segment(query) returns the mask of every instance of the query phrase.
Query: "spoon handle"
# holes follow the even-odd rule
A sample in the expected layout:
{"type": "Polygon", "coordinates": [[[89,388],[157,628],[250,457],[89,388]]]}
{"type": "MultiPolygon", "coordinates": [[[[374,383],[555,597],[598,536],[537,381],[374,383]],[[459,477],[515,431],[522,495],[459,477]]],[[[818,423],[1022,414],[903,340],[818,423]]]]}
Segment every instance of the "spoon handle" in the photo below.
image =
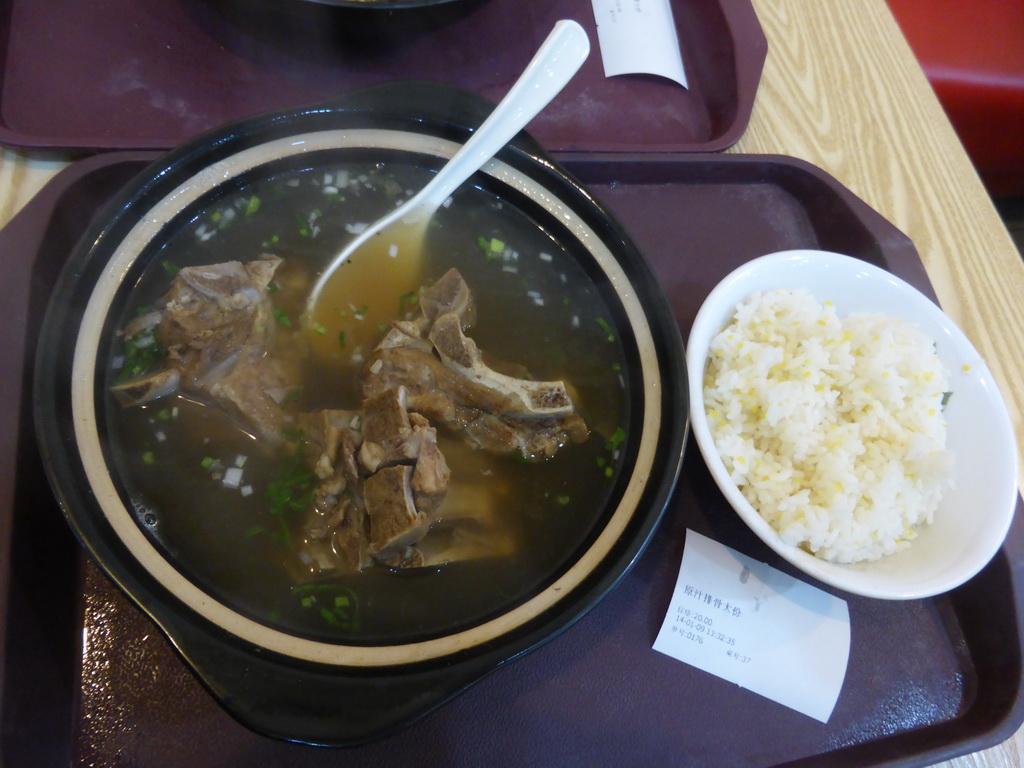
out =
{"type": "Polygon", "coordinates": [[[317,281],[307,301],[306,318],[312,317],[321,293],[339,266],[346,261],[367,242],[392,225],[401,221],[407,228],[418,225],[424,228],[432,215],[444,202],[449,195],[489,160],[517,134],[556,96],[575,74],[589,54],[590,44],[585,31],[576,21],[560,20],[555,26],[518,80],[488,117],[438,173],[414,196],[362,232],[327,266],[317,281]]]}
{"type": "Polygon", "coordinates": [[[589,54],[590,46],[586,31],[574,20],[559,20],[521,76],[488,117],[438,175],[419,192],[417,201],[425,211],[432,211],[441,205],[450,194],[479,169],[530,122],[558,94],[577,72],[589,54]]]}

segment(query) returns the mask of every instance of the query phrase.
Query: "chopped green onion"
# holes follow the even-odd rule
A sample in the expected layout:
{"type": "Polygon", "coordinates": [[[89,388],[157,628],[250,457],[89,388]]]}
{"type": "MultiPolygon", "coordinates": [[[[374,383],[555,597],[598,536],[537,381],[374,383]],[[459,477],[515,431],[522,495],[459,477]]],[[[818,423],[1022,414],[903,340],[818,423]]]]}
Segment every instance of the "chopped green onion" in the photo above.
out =
{"type": "Polygon", "coordinates": [[[278,308],[273,310],[273,315],[280,324],[286,327],[292,327],[292,321],[283,309],[278,308]]]}
{"type": "Polygon", "coordinates": [[[340,348],[345,348],[346,344],[346,336],[345,331],[340,331],[338,336],[340,348]]]}
{"type": "Polygon", "coordinates": [[[315,333],[321,335],[325,335],[327,331],[326,327],[320,324],[315,324],[313,329],[315,333]]]}
{"type": "Polygon", "coordinates": [[[152,451],[145,451],[142,455],[142,460],[144,464],[151,465],[155,464],[155,456],[152,451]]]}
{"type": "Polygon", "coordinates": [[[166,349],[156,338],[151,330],[144,330],[124,340],[124,364],[117,377],[117,382],[120,383],[138,377],[162,362],[166,353],[166,349]]]}
{"type": "Polygon", "coordinates": [[[359,628],[359,596],[346,587],[331,582],[325,583],[302,584],[292,586],[291,591],[299,598],[302,608],[315,609],[320,617],[331,626],[353,630],[359,628]]]}
{"type": "Polygon", "coordinates": [[[303,461],[304,432],[285,430],[285,436],[290,438],[289,433],[298,435],[295,450],[277,469],[272,480],[267,484],[266,493],[269,500],[269,512],[278,519],[280,533],[274,537],[284,546],[291,546],[291,534],[288,519],[291,513],[301,513],[308,509],[315,495],[314,487],[315,473],[307,468],[303,461]]]}
{"type": "Polygon", "coordinates": [[[615,338],[613,331],[609,323],[603,317],[597,317],[596,322],[607,335],[607,341],[614,342],[615,338]]]}
{"type": "Polygon", "coordinates": [[[259,210],[260,206],[260,198],[254,195],[252,198],[250,198],[247,204],[245,212],[247,216],[255,214],[259,210]]]}
{"type": "Polygon", "coordinates": [[[167,260],[161,261],[161,266],[169,277],[173,278],[177,276],[180,270],[180,267],[167,260]]]}
{"type": "Polygon", "coordinates": [[[331,611],[326,608],[321,608],[319,612],[321,617],[329,624],[332,626],[342,626],[338,620],[331,611]]]}
{"type": "Polygon", "coordinates": [[[215,463],[215,459],[208,456],[203,458],[200,464],[204,469],[209,469],[215,463]]]}
{"type": "Polygon", "coordinates": [[[419,300],[418,293],[414,291],[402,295],[399,300],[399,317],[404,317],[409,312],[415,309],[415,307],[419,300]]]}
{"type": "Polygon", "coordinates": [[[478,238],[478,244],[483,251],[485,259],[489,261],[498,257],[505,248],[505,243],[497,238],[487,238],[482,236],[478,238]]]}
{"type": "Polygon", "coordinates": [[[564,494],[556,496],[556,501],[559,505],[564,506],[568,505],[570,501],[570,497],[564,494]]]}
{"type": "Polygon", "coordinates": [[[608,440],[607,449],[611,452],[617,450],[624,440],[626,436],[624,429],[619,425],[608,440]]]}

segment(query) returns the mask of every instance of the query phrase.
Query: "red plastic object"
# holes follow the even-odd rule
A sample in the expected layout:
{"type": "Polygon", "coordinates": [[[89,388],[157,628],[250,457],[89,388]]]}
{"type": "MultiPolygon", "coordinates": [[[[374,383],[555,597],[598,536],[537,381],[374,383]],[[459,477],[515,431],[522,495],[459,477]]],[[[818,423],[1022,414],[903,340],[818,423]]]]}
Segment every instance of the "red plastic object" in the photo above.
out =
{"type": "Polygon", "coordinates": [[[990,193],[994,196],[1024,196],[1024,3],[1019,0],[888,0],[888,4],[990,193]]]}

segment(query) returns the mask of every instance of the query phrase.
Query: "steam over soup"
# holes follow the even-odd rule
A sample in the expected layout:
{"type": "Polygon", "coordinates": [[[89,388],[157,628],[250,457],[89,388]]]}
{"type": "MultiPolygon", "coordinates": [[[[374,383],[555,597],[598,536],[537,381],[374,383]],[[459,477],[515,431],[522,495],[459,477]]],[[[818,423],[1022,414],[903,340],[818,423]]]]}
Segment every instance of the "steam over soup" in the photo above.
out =
{"type": "Polygon", "coordinates": [[[614,326],[615,312],[578,261],[558,244],[549,227],[483,189],[463,190],[436,215],[411,290],[406,276],[383,281],[384,270],[350,271],[336,309],[340,330],[312,338],[300,325],[303,306],[319,271],[353,234],[423,185],[429,172],[408,164],[347,162],[329,170],[291,170],[242,186],[173,222],[149,259],[120,322],[109,370],[109,425],[114,457],[140,522],[196,583],[227,604],[256,620],[308,637],[360,644],[432,637],[491,617],[549,584],[566,558],[586,544],[613,485],[628,422],[624,350],[614,326]]]}

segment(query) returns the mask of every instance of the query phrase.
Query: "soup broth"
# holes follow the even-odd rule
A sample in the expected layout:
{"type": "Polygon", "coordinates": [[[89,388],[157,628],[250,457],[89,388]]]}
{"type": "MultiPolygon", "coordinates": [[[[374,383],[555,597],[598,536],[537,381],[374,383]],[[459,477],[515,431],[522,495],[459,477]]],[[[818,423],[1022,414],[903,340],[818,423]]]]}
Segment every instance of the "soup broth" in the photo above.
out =
{"type": "MultiPolygon", "coordinates": [[[[110,401],[107,410],[112,456],[140,524],[197,585],[242,614],[292,634],[335,642],[370,644],[426,639],[473,625],[524,601],[558,576],[560,564],[587,544],[615,484],[628,423],[626,349],[616,330],[617,310],[580,258],[557,243],[556,223],[536,220],[489,189],[463,188],[434,216],[414,285],[429,285],[455,266],[471,290],[477,312],[466,333],[489,358],[521,366],[536,381],[564,381],[590,433],[585,441],[564,446],[551,457],[501,455],[475,450],[439,426],[437,441],[451,471],[451,485],[438,514],[483,514],[497,539],[468,550],[444,538],[441,524],[423,540],[439,558],[421,567],[396,568],[378,564],[350,574],[313,574],[299,554],[313,478],[302,458],[302,414],[324,408],[359,409],[359,371],[393,321],[410,316],[417,300],[409,285],[353,284],[339,330],[309,346],[301,317],[309,288],[325,264],[360,229],[423,186],[431,171],[402,161],[368,162],[347,156],[329,167],[282,169],[265,179],[245,181],[168,226],[162,242],[154,245],[116,326],[121,330],[160,301],[180,268],[273,256],[282,259],[271,283],[275,340],[271,351],[299,370],[299,385],[282,397],[282,437],[272,440],[231,412],[192,394],[175,392],[132,408],[110,401]]],[[[111,345],[108,388],[142,370],[157,351],[133,349],[121,333],[111,345]]]]}

